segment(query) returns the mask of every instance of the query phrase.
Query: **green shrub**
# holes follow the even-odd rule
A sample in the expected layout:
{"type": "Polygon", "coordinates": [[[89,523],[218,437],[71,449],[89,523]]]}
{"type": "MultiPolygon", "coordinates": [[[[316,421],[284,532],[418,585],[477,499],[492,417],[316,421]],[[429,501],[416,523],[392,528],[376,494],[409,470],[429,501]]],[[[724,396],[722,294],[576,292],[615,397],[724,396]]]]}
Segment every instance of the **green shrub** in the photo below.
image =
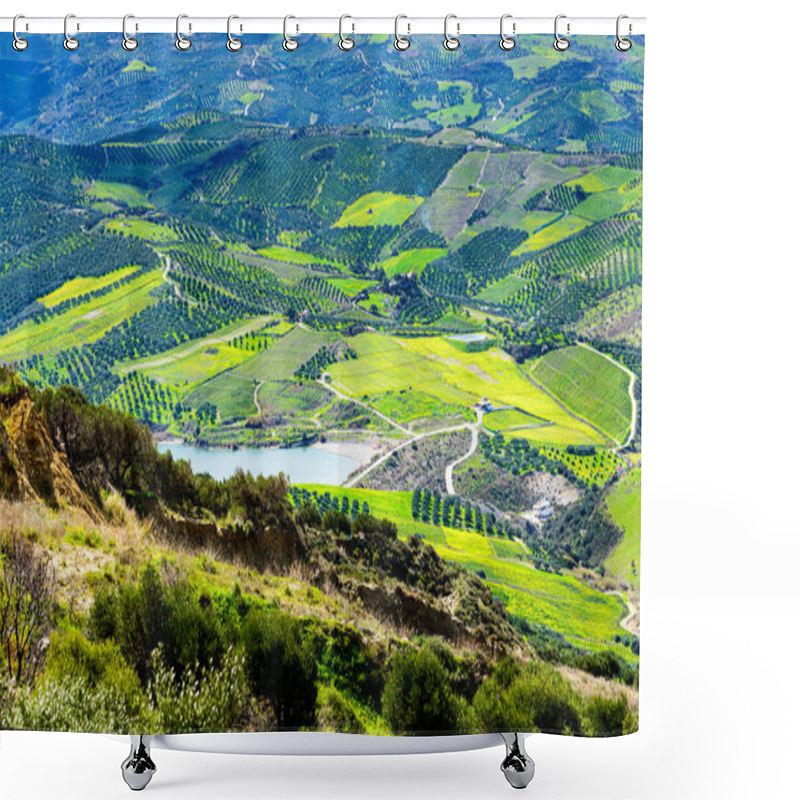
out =
{"type": "Polygon", "coordinates": [[[353,534],[361,533],[372,534],[380,534],[391,539],[397,539],[398,533],[397,525],[390,520],[383,518],[379,519],[365,512],[357,516],[352,525],[352,530],[353,534]]]}
{"type": "Polygon", "coordinates": [[[629,709],[625,696],[621,694],[614,699],[598,696],[592,697],[587,701],[584,714],[585,718],[585,726],[589,735],[601,737],[617,736],[632,733],[638,730],[638,716],[629,709]]]}
{"type": "Polygon", "coordinates": [[[382,697],[383,713],[394,733],[450,733],[458,730],[460,721],[465,717],[465,709],[451,689],[447,673],[434,651],[428,645],[418,649],[409,648],[397,651],[391,659],[389,674],[382,697]]]}
{"type": "Polygon", "coordinates": [[[344,625],[334,624],[326,629],[325,643],[319,658],[320,669],[332,675],[334,687],[345,690],[359,702],[376,710],[380,707],[380,699],[385,680],[383,664],[366,643],[358,631],[344,625]]]}
{"type": "Polygon", "coordinates": [[[303,625],[300,621],[278,611],[269,612],[258,609],[248,612],[241,631],[241,639],[245,654],[245,668],[251,689],[256,696],[270,701],[277,718],[279,727],[295,729],[314,725],[317,694],[317,665],[312,641],[304,635],[303,625]]]}
{"type": "Polygon", "coordinates": [[[318,697],[317,716],[317,726],[319,730],[332,732],[362,734],[366,732],[363,724],[357,715],[354,704],[338,690],[331,686],[321,687],[318,697]]]}
{"type": "Polygon", "coordinates": [[[322,524],[322,518],[316,505],[311,503],[303,503],[295,512],[295,517],[298,522],[306,527],[315,528],[319,528],[322,524]]]}
{"type": "Polygon", "coordinates": [[[98,590],[90,615],[88,630],[94,640],[111,639],[117,642],[125,658],[135,669],[143,684],[152,677],[151,653],[161,646],[163,662],[180,676],[184,670],[197,664],[204,666],[214,663],[220,663],[226,644],[219,618],[210,603],[204,602],[189,584],[181,582],[171,586],[165,585],[155,567],[148,564],[139,583],[125,584],[116,591],[109,589],[98,590]]]}
{"type": "Polygon", "coordinates": [[[478,728],[484,732],[507,730],[580,734],[582,730],[581,719],[581,697],[553,667],[541,662],[535,662],[522,666],[507,657],[498,667],[492,676],[483,683],[475,695],[474,706],[478,728]]]}
{"type": "Polygon", "coordinates": [[[36,686],[20,692],[4,724],[11,728],[62,731],[78,731],[126,734],[138,730],[150,730],[153,722],[152,710],[135,673],[125,662],[119,648],[111,642],[93,643],[84,638],[82,634],[74,631],[54,637],[48,653],[48,663],[44,674],[36,686]]]}
{"type": "Polygon", "coordinates": [[[622,673],[623,665],[619,659],[607,650],[599,653],[588,653],[582,656],[578,661],[578,666],[593,675],[612,679],[618,678],[622,673]]]}
{"type": "Polygon", "coordinates": [[[153,677],[150,690],[156,709],[155,729],[160,733],[215,732],[235,730],[240,727],[249,697],[242,658],[231,649],[223,656],[219,665],[195,666],[184,670],[182,677],[176,676],[175,671],[167,665],[160,648],[153,653],[153,677]]]}
{"type": "Polygon", "coordinates": [[[322,526],[324,530],[331,531],[346,536],[350,534],[351,530],[351,522],[348,515],[335,509],[328,509],[322,517],[322,526]]]}

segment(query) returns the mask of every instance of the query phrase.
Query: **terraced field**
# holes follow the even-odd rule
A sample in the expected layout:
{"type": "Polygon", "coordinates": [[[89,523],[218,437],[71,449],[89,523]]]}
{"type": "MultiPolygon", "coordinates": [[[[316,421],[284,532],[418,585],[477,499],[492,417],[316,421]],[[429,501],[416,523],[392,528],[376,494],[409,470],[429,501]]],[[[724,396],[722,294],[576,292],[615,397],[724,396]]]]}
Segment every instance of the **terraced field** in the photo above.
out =
{"type": "Polygon", "coordinates": [[[586,348],[571,347],[552,351],[533,363],[529,370],[534,379],[575,413],[590,422],[619,443],[625,440],[631,424],[632,406],[629,394],[630,378],[626,372],[603,356],[586,348]]]}

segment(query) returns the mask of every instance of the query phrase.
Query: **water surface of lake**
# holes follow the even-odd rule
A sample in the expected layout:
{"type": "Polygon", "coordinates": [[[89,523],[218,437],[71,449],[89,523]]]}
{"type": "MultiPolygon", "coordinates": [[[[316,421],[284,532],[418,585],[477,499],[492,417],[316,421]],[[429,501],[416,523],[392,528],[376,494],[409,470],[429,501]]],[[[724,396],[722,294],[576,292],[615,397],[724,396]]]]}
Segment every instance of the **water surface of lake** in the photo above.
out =
{"type": "Polygon", "coordinates": [[[289,477],[292,483],[324,483],[332,485],[340,485],[346,481],[347,476],[362,463],[357,459],[317,447],[279,448],[241,448],[237,450],[202,448],[181,443],[158,443],[159,452],[171,452],[174,458],[189,460],[195,473],[206,472],[218,481],[230,477],[238,467],[254,474],[268,475],[283,472],[289,477]]]}

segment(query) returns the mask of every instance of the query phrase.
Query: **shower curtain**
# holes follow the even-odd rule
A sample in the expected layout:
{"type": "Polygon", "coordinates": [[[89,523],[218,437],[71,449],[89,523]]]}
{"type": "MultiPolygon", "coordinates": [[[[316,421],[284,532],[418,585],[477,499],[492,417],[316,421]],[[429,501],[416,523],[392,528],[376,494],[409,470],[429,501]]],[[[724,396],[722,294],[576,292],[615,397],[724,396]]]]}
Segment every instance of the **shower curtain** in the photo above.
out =
{"type": "Polygon", "coordinates": [[[520,36],[508,52],[491,36],[462,37],[458,50],[447,51],[439,37],[416,36],[402,53],[388,36],[354,36],[355,47],[344,53],[333,36],[301,36],[296,51],[286,52],[279,36],[245,36],[240,51],[227,51],[225,36],[197,35],[182,53],[166,35],[145,35],[130,53],[114,35],[82,34],[79,48],[67,53],[60,36],[33,36],[25,52],[0,45],[0,365],[0,728],[150,733],[298,730],[394,735],[532,731],[603,737],[633,732],[638,725],[641,438],[642,156],[643,38],[619,53],[613,36],[576,36],[563,52],[546,36],[520,36]]]}

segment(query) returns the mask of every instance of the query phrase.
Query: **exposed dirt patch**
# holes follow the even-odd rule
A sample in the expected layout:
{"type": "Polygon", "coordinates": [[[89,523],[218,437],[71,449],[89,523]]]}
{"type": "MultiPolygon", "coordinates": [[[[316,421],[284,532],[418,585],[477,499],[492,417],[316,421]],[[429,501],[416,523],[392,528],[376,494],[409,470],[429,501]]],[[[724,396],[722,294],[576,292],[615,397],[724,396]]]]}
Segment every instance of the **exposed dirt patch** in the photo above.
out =
{"type": "Polygon", "coordinates": [[[479,465],[471,461],[470,466],[454,475],[455,490],[459,495],[481,500],[503,512],[523,513],[529,511],[539,502],[545,499],[552,505],[561,507],[570,505],[581,496],[581,491],[561,476],[547,473],[531,473],[520,480],[519,476],[514,476],[489,461],[479,465]]]}
{"type": "Polygon", "coordinates": [[[465,452],[469,446],[471,437],[470,431],[464,430],[438,436],[428,437],[399,450],[383,464],[371,472],[362,482],[363,488],[380,489],[390,486],[398,490],[412,490],[416,488],[427,488],[445,493],[445,484],[444,475],[447,464],[465,452]]]}

